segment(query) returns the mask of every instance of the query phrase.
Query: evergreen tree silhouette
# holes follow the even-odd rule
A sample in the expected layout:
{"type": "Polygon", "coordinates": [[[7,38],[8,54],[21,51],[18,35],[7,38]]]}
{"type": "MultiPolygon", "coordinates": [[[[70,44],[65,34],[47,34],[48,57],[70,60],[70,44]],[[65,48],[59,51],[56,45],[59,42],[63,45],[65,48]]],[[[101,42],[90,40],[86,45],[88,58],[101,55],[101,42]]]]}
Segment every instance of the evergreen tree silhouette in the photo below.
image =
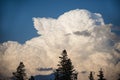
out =
{"type": "Polygon", "coordinates": [[[35,80],[33,76],[31,76],[29,80],[35,80]]]}
{"type": "Polygon", "coordinates": [[[103,75],[102,67],[99,72],[99,75],[96,75],[100,78],[97,80],[106,80],[104,77],[104,73],[103,75]]]}
{"type": "Polygon", "coordinates": [[[20,62],[19,66],[17,67],[17,71],[15,72],[13,72],[13,78],[16,80],[28,80],[25,72],[25,64],[24,66],[23,62],[20,62]]]}
{"type": "Polygon", "coordinates": [[[95,80],[93,76],[93,72],[91,71],[88,77],[89,77],[89,80],[95,80]]]}
{"type": "Polygon", "coordinates": [[[119,76],[118,80],[120,80],[120,74],[117,75],[119,76]]]}
{"type": "Polygon", "coordinates": [[[58,65],[58,69],[56,69],[55,74],[55,80],[77,80],[77,74],[78,74],[75,70],[70,59],[68,57],[66,50],[63,50],[62,54],[60,55],[63,55],[59,57],[60,59],[60,61],[58,65]]]}
{"type": "Polygon", "coordinates": [[[55,78],[54,80],[60,80],[59,77],[60,77],[59,70],[57,68],[54,72],[55,78]]]}

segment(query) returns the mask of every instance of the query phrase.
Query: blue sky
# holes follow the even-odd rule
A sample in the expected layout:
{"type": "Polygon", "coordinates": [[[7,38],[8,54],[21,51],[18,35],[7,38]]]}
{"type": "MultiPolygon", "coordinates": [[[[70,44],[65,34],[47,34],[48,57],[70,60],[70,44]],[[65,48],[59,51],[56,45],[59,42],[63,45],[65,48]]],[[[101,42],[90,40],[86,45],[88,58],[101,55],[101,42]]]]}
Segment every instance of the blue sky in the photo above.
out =
{"type": "MultiPolygon", "coordinates": [[[[67,12],[67,11],[79,8],[80,9],[86,9],[92,12],[94,12],[102,14],[103,17],[106,24],[111,23],[119,28],[120,24],[120,7],[119,9],[120,1],[118,0],[0,0],[0,43],[5,42],[10,40],[13,41],[17,41],[21,43],[24,43],[25,41],[30,39],[36,36],[38,36],[37,33],[38,32],[34,29],[33,24],[32,18],[35,17],[49,17],[56,18],[58,17],[65,12],[67,12]]],[[[115,33],[120,34],[120,31],[115,29],[114,32],[117,32],[115,33]]]]}

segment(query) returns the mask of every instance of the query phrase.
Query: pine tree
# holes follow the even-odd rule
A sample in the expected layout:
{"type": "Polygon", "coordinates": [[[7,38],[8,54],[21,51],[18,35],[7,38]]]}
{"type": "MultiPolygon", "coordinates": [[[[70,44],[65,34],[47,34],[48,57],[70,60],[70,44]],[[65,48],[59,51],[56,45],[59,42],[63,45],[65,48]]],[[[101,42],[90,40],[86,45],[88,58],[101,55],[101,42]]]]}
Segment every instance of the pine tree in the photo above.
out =
{"type": "Polygon", "coordinates": [[[77,72],[75,72],[75,70],[70,59],[68,58],[66,50],[63,50],[62,54],[63,55],[59,57],[60,59],[60,61],[58,65],[58,69],[56,69],[55,74],[55,80],[77,80],[77,72]]]}
{"type": "Polygon", "coordinates": [[[102,67],[99,72],[99,75],[96,75],[100,78],[97,80],[106,80],[104,77],[104,73],[103,75],[102,67]]]}
{"type": "Polygon", "coordinates": [[[94,80],[93,73],[92,71],[91,71],[88,77],[89,77],[89,80],[94,80]]]}
{"type": "Polygon", "coordinates": [[[60,80],[59,77],[60,73],[59,75],[59,70],[57,69],[53,72],[55,73],[54,76],[55,74],[55,79],[53,80],[60,80]]]}
{"type": "Polygon", "coordinates": [[[29,80],[35,80],[33,76],[31,76],[29,80]]]}
{"type": "Polygon", "coordinates": [[[120,80],[120,74],[117,75],[119,76],[118,80],[120,80]]]}
{"type": "Polygon", "coordinates": [[[25,64],[24,66],[23,62],[20,62],[19,66],[17,67],[17,71],[15,72],[13,72],[13,78],[16,80],[27,80],[27,77],[25,71],[25,64]]]}

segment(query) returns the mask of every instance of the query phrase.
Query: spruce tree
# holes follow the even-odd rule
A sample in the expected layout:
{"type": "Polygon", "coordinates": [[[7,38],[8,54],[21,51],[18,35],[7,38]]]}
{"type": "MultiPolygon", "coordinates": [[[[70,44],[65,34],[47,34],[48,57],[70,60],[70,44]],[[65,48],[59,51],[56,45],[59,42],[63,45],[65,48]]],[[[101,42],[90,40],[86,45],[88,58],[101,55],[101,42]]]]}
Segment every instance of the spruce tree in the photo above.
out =
{"type": "Polygon", "coordinates": [[[120,80],[120,74],[117,75],[119,76],[118,80],[120,80]]]}
{"type": "Polygon", "coordinates": [[[17,67],[17,71],[15,72],[13,72],[13,78],[16,80],[28,80],[25,72],[25,64],[24,66],[23,62],[20,62],[19,66],[17,67]]]}
{"type": "Polygon", "coordinates": [[[91,71],[88,77],[89,77],[89,80],[94,80],[93,73],[92,71],[91,71]]]}
{"type": "Polygon", "coordinates": [[[29,80],[35,80],[33,76],[31,76],[29,80]]]}
{"type": "Polygon", "coordinates": [[[104,77],[104,73],[103,75],[102,67],[99,72],[99,75],[96,75],[100,78],[97,80],[106,80],[104,77]]]}
{"type": "Polygon", "coordinates": [[[55,74],[55,80],[77,80],[77,72],[75,72],[75,70],[70,59],[68,57],[66,50],[63,50],[63,51],[60,57],[59,56],[60,60],[60,61],[58,65],[58,69],[56,69],[55,74]]]}
{"type": "Polygon", "coordinates": [[[59,70],[57,68],[54,72],[55,78],[54,80],[60,80],[59,77],[60,77],[59,70]]]}

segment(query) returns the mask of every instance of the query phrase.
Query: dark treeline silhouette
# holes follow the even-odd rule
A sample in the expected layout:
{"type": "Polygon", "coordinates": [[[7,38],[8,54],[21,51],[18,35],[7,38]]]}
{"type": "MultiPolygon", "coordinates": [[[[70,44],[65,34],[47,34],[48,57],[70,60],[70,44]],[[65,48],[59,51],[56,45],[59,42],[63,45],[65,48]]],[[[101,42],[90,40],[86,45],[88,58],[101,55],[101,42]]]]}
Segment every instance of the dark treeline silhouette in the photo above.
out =
{"type": "Polygon", "coordinates": [[[120,74],[117,75],[119,76],[118,80],[120,80],[120,74]]]}
{"type": "Polygon", "coordinates": [[[17,71],[15,72],[13,72],[13,79],[16,80],[27,80],[27,76],[25,72],[25,64],[24,66],[23,62],[20,62],[19,66],[17,67],[17,71]]]}
{"type": "Polygon", "coordinates": [[[89,80],[95,80],[93,76],[93,72],[91,70],[89,75],[89,77],[88,75],[89,80]]]}
{"type": "MultiPolygon", "coordinates": [[[[101,68],[98,75],[96,76],[98,76],[98,80],[106,80],[104,77],[104,72],[103,74],[102,68],[101,68]]],[[[93,75],[93,71],[90,71],[89,77],[88,75],[89,80],[95,80],[93,75]]]]}
{"type": "MultiPolygon", "coordinates": [[[[60,57],[59,58],[60,60],[57,66],[59,67],[52,72],[54,72],[53,75],[54,73],[54,78],[52,79],[47,79],[50,80],[77,80],[78,78],[78,73],[74,68],[74,66],[73,66],[70,58],[68,58],[67,51],[65,50],[64,49],[60,57]]],[[[13,73],[13,77],[10,79],[15,80],[35,80],[35,77],[33,76],[32,75],[29,79],[27,76],[25,66],[22,61],[21,63],[20,61],[20,63],[17,68],[15,73],[14,71],[13,73]]],[[[101,68],[98,75],[97,74],[98,79],[96,80],[106,80],[104,77],[104,73],[102,69],[103,68],[101,68]]],[[[88,80],[95,80],[93,74],[95,73],[92,71],[90,71],[90,73],[88,77],[88,80]]],[[[120,80],[120,74],[118,75],[119,77],[117,80],[120,80]]],[[[41,80],[40,78],[39,80],[41,80]]]]}
{"type": "Polygon", "coordinates": [[[99,75],[96,75],[100,78],[97,80],[106,80],[104,77],[104,73],[103,75],[102,67],[99,72],[99,75]]]}
{"type": "Polygon", "coordinates": [[[35,80],[33,76],[31,76],[29,80],[35,80]]]}
{"type": "Polygon", "coordinates": [[[68,51],[64,50],[63,51],[60,57],[59,56],[60,60],[60,61],[58,65],[58,69],[55,70],[55,80],[77,80],[77,74],[78,74],[75,70],[70,59],[68,57],[67,52],[68,51]]]}
{"type": "Polygon", "coordinates": [[[25,68],[25,64],[24,66],[23,62],[20,62],[19,66],[17,67],[17,71],[15,72],[13,72],[13,76],[12,79],[14,80],[35,80],[33,76],[32,76],[28,79],[28,78],[25,71],[26,71],[25,68]]]}

